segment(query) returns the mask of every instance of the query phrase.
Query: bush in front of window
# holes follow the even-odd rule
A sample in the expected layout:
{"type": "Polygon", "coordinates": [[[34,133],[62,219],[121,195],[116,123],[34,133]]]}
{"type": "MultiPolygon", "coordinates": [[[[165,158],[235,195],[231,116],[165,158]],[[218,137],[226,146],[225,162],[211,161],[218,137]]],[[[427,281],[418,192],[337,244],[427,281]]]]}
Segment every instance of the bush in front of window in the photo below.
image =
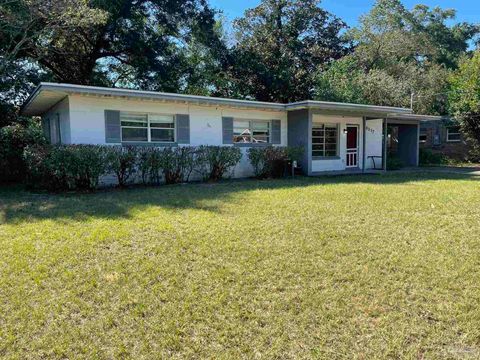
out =
{"type": "Polygon", "coordinates": [[[228,173],[233,171],[235,166],[239,163],[242,157],[242,154],[240,149],[236,147],[214,146],[201,146],[197,148],[195,162],[195,170],[200,173],[200,174],[205,181],[217,181],[223,178],[228,173]]]}
{"type": "Polygon", "coordinates": [[[99,177],[107,173],[107,162],[106,160],[107,150],[105,146],[88,145],[47,145],[43,146],[35,146],[27,147],[24,152],[24,157],[28,172],[27,181],[27,185],[32,188],[41,188],[53,191],[78,189],[76,190],[93,190],[98,187],[99,177]]]}
{"type": "Polygon", "coordinates": [[[193,171],[196,165],[196,147],[184,146],[186,147],[167,147],[163,148],[155,147],[150,147],[142,148],[138,151],[136,167],[141,176],[142,181],[144,185],[159,185],[164,182],[167,184],[174,184],[188,182],[193,171]]]}
{"type": "Polygon", "coordinates": [[[137,172],[137,166],[138,148],[133,146],[111,146],[106,148],[106,166],[108,171],[113,173],[116,175],[118,184],[120,187],[124,187],[128,185],[134,178],[137,172]]]}
{"type": "Polygon", "coordinates": [[[184,146],[186,147],[165,148],[160,151],[160,166],[164,175],[166,184],[174,184],[188,182],[191,174],[196,164],[196,150],[194,147],[184,146]]]}
{"type": "Polygon", "coordinates": [[[255,176],[259,178],[277,178],[282,177],[287,173],[290,162],[299,160],[303,154],[303,148],[299,147],[282,147],[266,146],[268,147],[252,148],[248,149],[248,158],[254,170],[255,176]]]}
{"type": "Polygon", "coordinates": [[[140,149],[137,159],[137,168],[141,175],[142,181],[144,185],[160,185],[162,179],[161,156],[161,149],[152,147],[146,147],[140,149]]]}

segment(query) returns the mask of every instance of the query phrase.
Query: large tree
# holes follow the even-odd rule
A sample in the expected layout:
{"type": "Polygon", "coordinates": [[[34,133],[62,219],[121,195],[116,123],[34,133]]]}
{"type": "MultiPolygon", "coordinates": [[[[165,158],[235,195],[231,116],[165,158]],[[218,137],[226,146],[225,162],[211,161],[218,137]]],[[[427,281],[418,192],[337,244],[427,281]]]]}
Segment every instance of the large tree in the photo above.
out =
{"type": "Polygon", "coordinates": [[[87,0],[57,0],[53,1],[41,0],[0,0],[0,72],[5,71],[5,67],[27,55],[35,53],[35,60],[39,60],[46,55],[53,42],[62,38],[64,43],[68,42],[70,36],[74,36],[78,32],[86,31],[91,28],[103,24],[106,20],[106,13],[100,10],[89,8],[87,0]]]}
{"type": "Polygon", "coordinates": [[[449,99],[450,112],[452,116],[460,122],[463,131],[467,138],[475,147],[477,158],[480,154],[480,50],[477,50],[472,57],[467,57],[463,58],[457,71],[449,79],[450,84],[449,99]]]}
{"type": "MultiPolygon", "coordinates": [[[[47,50],[52,39],[63,37],[63,42],[67,44],[69,37],[77,32],[103,24],[106,19],[106,14],[99,10],[91,9],[86,0],[58,0],[54,1],[36,0],[0,0],[0,127],[13,122],[17,120],[16,114],[18,107],[37,83],[42,80],[52,79],[50,71],[38,63],[48,60],[51,55],[47,50]],[[32,56],[32,52],[36,52],[37,56],[32,56]]],[[[70,70],[75,73],[75,68],[70,70]]]]}
{"type": "Polygon", "coordinates": [[[6,27],[0,27],[0,41],[4,33],[11,33],[10,29],[20,20],[31,33],[27,38],[22,38],[23,30],[6,41],[2,41],[16,59],[34,61],[50,72],[57,81],[82,84],[121,83],[127,85],[159,90],[171,90],[178,91],[185,79],[185,73],[188,69],[185,53],[193,41],[218,46],[218,39],[215,30],[215,12],[207,5],[206,0],[62,0],[58,1],[26,0],[3,0],[1,11],[9,14],[5,21],[6,27]],[[57,19],[56,23],[41,32],[43,24],[50,24],[52,19],[57,19]]]}
{"type": "Polygon", "coordinates": [[[459,58],[467,52],[470,41],[476,37],[480,27],[466,23],[448,25],[455,18],[455,11],[418,5],[411,10],[406,9],[399,0],[378,0],[370,12],[360,18],[359,26],[351,30],[348,34],[356,46],[354,54],[350,57],[342,60],[326,72],[318,74],[317,96],[339,101],[346,100],[395,106],[410,106],[411,94],[414,93],[414,110],[423,113],[446,113],[446,100],[447,80],[450,70],[456,68],[459,58]],[[351,88],[358,89],[352,94],[351,88]]]}
{"type": "Polygon", "coordinates": [[[228,60],[226,48],[221,39],[214,10],[210,8],[205,0],[8,0],[0,0],[0,108],[2,112],[0,123],[10,123],[14,117],[15,110],[35,84],[44,79],[60,82],[94,85],[123,86],[175,92],[215,93],[222,84],[217,84],[215,76],[228,60]]]}
{"type": "Polygon", "coordinates": [[[339,34],[346,27],[344,22],[319,7],[320,0],[263,0],[259,6],[246,11],[244,17],[236,20],[234,26],[236,44],[232,50],[233,65],[232,74],[238,95],[264,101],[276,101],[285,102],[311,98],[314,82],[314,73],[320,69],[324,68],[334,60],[343,56],[347,51],[346,43],[339,34]]]}

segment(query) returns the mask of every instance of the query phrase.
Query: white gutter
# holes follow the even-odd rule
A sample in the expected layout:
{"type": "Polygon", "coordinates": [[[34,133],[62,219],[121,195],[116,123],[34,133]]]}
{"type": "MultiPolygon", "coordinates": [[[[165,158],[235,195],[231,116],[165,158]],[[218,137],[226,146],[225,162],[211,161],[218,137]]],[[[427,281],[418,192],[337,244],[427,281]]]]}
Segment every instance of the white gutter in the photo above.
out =
{"type": "Polygon", "coordinates": [[[407,114],[411,114],[412,110],[411,109],[395,107],[381,106],[360,104],[346,103],[338,103],[334,102],[318,101],[307,100],[305,101],[297,102],[286,104],[286,110],[312,109],[327,110],[357,111],[369,112],[374,113],[381,113],[386,115],[390,113],[407,114]]]}

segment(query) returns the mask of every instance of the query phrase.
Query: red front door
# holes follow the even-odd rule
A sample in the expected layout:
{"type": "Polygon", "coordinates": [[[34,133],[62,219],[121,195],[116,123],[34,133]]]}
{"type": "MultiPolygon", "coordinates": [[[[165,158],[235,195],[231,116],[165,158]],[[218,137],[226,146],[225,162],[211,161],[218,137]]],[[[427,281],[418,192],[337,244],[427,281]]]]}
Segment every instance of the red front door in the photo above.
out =
{"type": "Polygon", "coordinates": [[[355,126],[349,125],[347,128],[347,150],[346,167],[358,167],[358,126],[354,125],[355,126]]]}

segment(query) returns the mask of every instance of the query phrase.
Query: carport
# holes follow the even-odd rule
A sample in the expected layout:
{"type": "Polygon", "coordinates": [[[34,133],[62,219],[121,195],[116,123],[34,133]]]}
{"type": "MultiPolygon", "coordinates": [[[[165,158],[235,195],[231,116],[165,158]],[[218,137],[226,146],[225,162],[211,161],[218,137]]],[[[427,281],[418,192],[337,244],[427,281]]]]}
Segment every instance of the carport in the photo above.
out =
{"type": "Polygon", "coordinates": [[[425,121],[439,121],[443,118],[439,116],[431,116],[411,114],[405,115],[406,114],[396,115],[392,115],[384,119],[383,128],[383,170],[386,170],[386,164],[389,157],[397,157],[405,167],[419,166],[419,140],[421,123],[425,121]]]}

